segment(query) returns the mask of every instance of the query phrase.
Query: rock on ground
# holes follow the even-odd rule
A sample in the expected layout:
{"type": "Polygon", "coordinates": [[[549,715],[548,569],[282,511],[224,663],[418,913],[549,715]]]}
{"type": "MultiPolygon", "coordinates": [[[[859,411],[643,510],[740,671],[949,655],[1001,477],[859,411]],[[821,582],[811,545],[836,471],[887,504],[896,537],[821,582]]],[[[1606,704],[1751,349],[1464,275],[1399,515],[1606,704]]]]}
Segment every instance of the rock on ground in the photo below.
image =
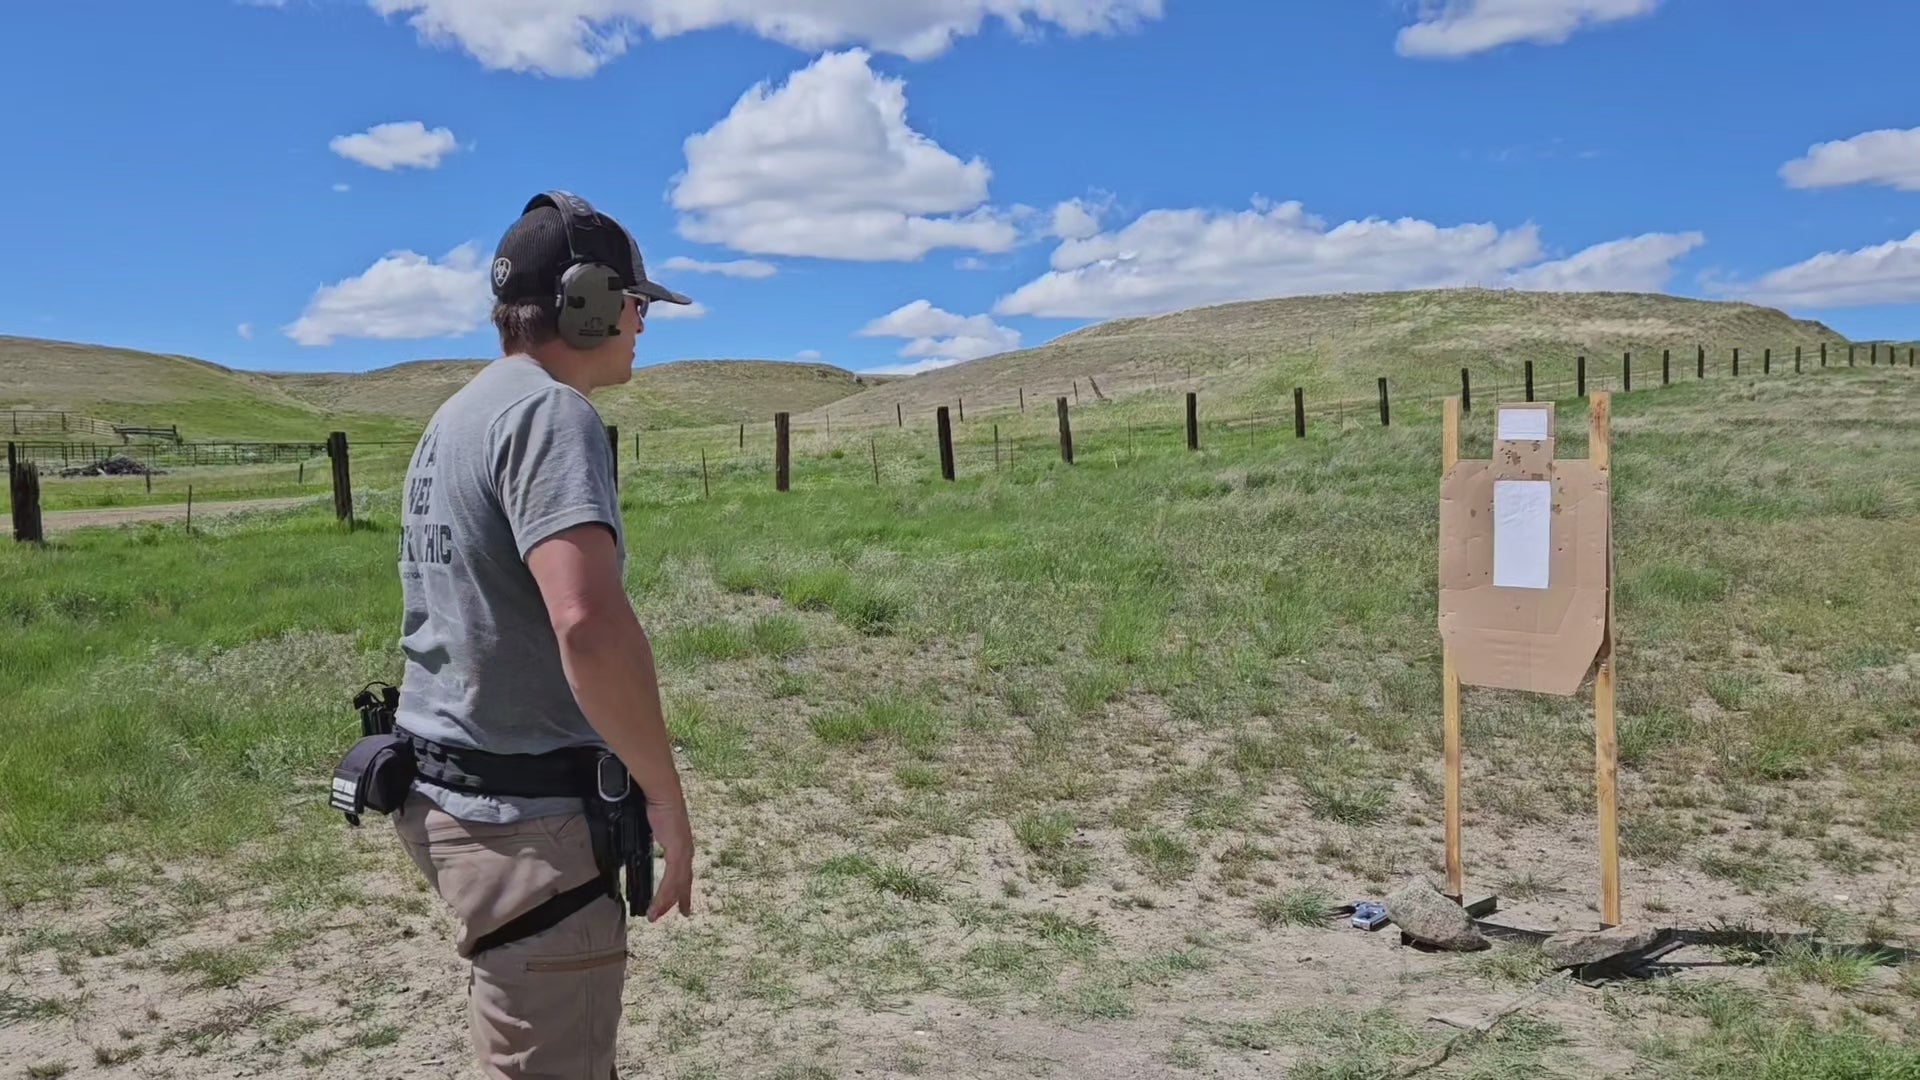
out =
{"type": "Polygon", "coordinates": [[[1385,899],[1388,918],[1413,940],[1437,948],[1453,951],[1479,951],[1490,947],[1490,942],[1477,931],[1463,908],[1445,896],[1422,877],[1410,880],[1385,899]]]}
{"type": "Polygon", "coordinates": [[[1622,926],[1595,931],[1563,931],[1553,934],[1542,943],[1542,951],[1556,969],[1573,967],[1596,963],[1622,954],[1640,951],[1652,945],[1659,932],[1654,929],[1622,926]]]}

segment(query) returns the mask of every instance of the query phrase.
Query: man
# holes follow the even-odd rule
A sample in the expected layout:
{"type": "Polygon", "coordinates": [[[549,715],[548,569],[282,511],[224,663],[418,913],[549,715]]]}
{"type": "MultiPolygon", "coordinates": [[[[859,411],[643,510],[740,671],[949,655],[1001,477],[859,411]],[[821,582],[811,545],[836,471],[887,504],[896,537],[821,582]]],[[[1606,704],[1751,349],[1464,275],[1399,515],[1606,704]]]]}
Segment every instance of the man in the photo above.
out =
{"type": "MultiPolygon", "coordinates": [[[[617,222],[563,191],[535,197],[500,242],[493,265],[494,319],[503,352],[434,414],[406,472],[400,552],[405,666],[395,722],[405,735],[477,776],[491,755],[549,755],[545,760],[513,756],[489,783],[511,785],[535,763],[610,750],[644,796],[646,822],[664,852],[664,868],[646,916],[654,922],[675,908],[691,916],[693,844],[687,810],[666,732],[651,647],[623,589],[624,533],[616,485],[616,453],[587,394],[628,380],[650,303],[691,301],[649,280],[637,245],[617,222]]],[[[486,1077],[606,1080],[611,1077],[625,975],[627,916],[594,852],[595,828],[581,796],[492,795],[433,783],[424,771],[392,820],[408,852],[460,923],[459,955],[470,960],[468,1019],[473,1050],[486,1077]]]]}

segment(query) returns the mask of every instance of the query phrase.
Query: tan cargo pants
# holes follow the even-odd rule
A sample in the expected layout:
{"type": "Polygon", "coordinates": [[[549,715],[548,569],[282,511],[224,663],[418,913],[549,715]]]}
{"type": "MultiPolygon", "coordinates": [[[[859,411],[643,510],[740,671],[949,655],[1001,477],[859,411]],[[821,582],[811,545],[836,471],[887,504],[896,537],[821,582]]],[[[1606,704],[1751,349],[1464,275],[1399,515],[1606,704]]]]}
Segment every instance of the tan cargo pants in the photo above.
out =
{"type": "MultiPolygon", "coordinates": [[[[626,912],[623,904],[604,896],[550,929],[472,958],[468,990],[468,1020],[472,1047],[483,1075],[491,1080],[617,1080],[615,1049],[626,970],[626,912]]],[[[597,873],[584,815],[548,817],[502,825],[462,821],[446,814],[416,791],[392,819],[402,842],[430,885],[460,920],[459,955],[468,956],[475,941],[553,896],[591,879],[597,873]]]]}

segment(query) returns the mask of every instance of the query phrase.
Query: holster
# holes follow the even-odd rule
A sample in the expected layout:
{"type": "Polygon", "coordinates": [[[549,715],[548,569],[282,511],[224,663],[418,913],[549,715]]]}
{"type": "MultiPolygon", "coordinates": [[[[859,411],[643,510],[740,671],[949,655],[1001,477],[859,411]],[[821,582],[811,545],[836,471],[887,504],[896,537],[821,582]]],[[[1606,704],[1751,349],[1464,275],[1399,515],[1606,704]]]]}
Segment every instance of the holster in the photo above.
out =
{"type": "Polygon", "coordinates": [[[542,904],[476,942],[471,956],[549,928],[604,895],[620,901],[620,874],[625,871],[628,913],[639,916],[650,905],[653,892],[652,837],[644,795],[615,754],[599,747],[572,748],[539,755],[506,755],[434,742],[397,726],[392,718],[399,696],[391,687],[382,701],[363,691],[354,704],[361,711],[363,735],[336,766],[329,803],[357,828],[366,809],[388,816],[401,808],[417,780],[471,794],[526,798],[565,797],[581,799],[599,877],[542,904]]]}

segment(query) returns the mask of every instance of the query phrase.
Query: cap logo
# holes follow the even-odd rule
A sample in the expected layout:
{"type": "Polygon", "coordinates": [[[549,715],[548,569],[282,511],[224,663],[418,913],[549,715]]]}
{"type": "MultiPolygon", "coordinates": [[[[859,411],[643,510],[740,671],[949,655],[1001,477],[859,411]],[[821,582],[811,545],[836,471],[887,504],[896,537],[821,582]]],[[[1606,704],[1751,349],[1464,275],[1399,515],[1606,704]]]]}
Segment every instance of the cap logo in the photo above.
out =
{"type": "Polygon", "coordinates": [[[496,288],[504,287],[510,274],[511,268],[511,261],[505,257],[500,257],[495,260],[492,267],[492,280],[496,288]]]}

